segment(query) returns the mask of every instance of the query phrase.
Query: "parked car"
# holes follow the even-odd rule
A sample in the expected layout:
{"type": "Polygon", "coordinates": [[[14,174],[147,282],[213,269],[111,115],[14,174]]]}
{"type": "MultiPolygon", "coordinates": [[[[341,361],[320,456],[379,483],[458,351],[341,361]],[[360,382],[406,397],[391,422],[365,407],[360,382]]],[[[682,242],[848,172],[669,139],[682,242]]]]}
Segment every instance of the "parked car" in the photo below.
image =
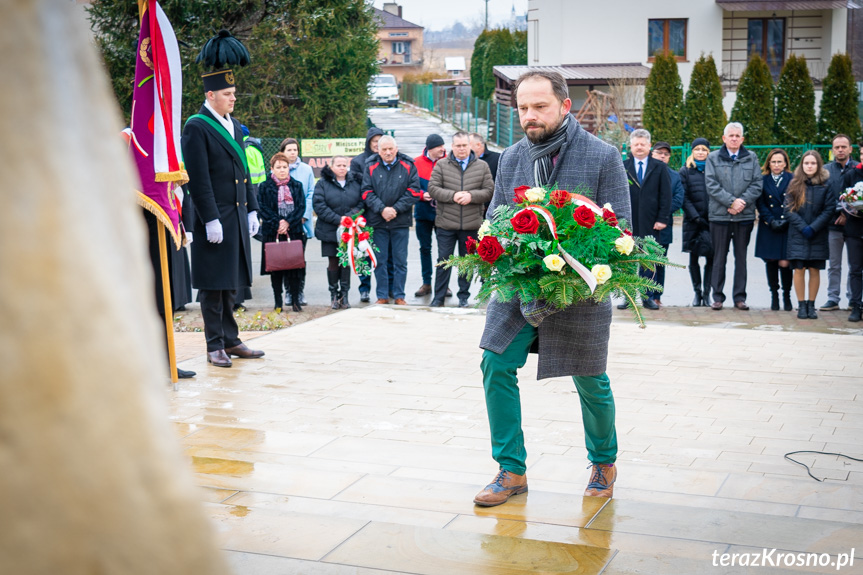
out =
{"type": "Polygon", "coordinates": [[[394,75],[388,74],[381,74],[373,76],[368,86],[369,94],[369,101],[371,105],[387,105],[391,107],[397,107],[399,100],[398,84],[394,75]]]}

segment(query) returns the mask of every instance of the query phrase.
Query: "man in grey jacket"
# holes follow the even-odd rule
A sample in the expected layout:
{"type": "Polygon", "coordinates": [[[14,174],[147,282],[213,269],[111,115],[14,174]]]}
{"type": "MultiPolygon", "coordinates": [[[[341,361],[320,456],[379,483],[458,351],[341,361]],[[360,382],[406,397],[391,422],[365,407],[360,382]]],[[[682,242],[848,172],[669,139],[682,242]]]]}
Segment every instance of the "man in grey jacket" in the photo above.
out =
{"type": "Polygon", "coordinates": [[[726,125],[723,136],[724,144],[721,149],[710,153],[707,158],[705,169],[705,181],[709,198],[709,210],[710,230],[714,251],[714,262],[711,281],[714,301],[710,306],[715,310],[721,310],[726,297],[724,293],[725,273],[729,246],[733,245],[735,263],[732,295],[735,309],[748,310],[746,296],[747,269],[746,264],[747,250],[754,224],[756,211],[756,201],[762,192],[762,174],[757,156],[743,147],[743,125],[734,121],[726,125]]]}
{"type": "MultiPolygon", "coordinates": [[[[481,365],[492,443],[492,454],[500,469],[494,481],[474,498],[475,505],[486,506],[502,505],[510,496],[527,492],[526,461],[517,374],[533,347],[539,351],[537,379],[572,376],[581,402],[587,452],[593,468],[585,496],[612,497],[617,471],[615,465],[617,450],[614,401],[606,368],[612,311],[610,301],[576,304],[532,324],[526,321],[517,298],[508,302],[492,300],[488,306],[485,326],[480,345],[484,350],[481,365]]],[[[527,137],[503,152],[499,162],[494,195],[487,214],[491,218],[499,205],[515,206],[514,189],[519,186],[553,185],[571,192],[579,190],[599,205],[610,203],[620,220],[630,221],[631,213],[628,182],[619,151],[586,132],[570,114],[571,102],[565,80],[559,73],[533,69],[518,78],[515,89],[520,121],[527,137]]]]}
{"type": "MultiPolygon", "coordinates": [[[[471,150],[469,135],[464,132],[456,132],[452,138],[452,152],[448,158],[439,160],[433,168],[428,185],[428,192],[437,203],[435,222],[438,248],[438,263],[452,257],[457,243],[461,256],[467,255],[467,239],[472,236],[475,240],[483,219],[484,205],[492,199],[494,185],[489,166],[478,158],[471,150]]],[[[452,269],[438,266],[435,272],[434,294],[431,307],[443,307],[452,269]]],[[[468,307],[470,280],[459,275],[458,280],[459,289],[458,294],[459,307],[468,307]]]]}

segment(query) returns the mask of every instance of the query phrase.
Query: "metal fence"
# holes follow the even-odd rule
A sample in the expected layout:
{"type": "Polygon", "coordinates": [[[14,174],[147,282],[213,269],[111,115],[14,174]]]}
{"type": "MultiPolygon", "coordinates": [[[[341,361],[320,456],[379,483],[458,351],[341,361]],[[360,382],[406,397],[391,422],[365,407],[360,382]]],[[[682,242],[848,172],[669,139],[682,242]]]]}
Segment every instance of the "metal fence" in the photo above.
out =
{"type": "Polygon", "coordinates": [[[484,136],[486,140],[499,147],[508,147],[519,141],[524,135],[515,109],[490,100],[482,100],[472,96],[470,86],[442,86],[431,84],[413,84],[403,83],[401,90],[401,100],[430,111],[461,129],[468,132],[476,132],[484,136]]]}

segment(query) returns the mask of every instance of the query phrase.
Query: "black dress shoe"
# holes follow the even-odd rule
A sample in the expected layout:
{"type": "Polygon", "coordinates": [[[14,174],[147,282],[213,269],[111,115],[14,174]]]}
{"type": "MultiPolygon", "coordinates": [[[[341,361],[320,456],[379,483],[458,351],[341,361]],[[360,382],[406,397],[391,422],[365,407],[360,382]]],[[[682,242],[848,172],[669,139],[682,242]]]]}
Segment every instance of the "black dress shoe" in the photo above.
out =
{"type": "Polygon", "coordinates": [[[460,299],[459,302],[458,307],[462,308],[466,308],[469,306],[468,301],[468,299],[460,299]]]}
{"type": "Polygon", "coordinates": [[[243,311],[243,312],[247,311],[247,309],[243,304],[239,303],[234,305],[232,311],[243,311]]]}
{"type": "Polygon", "coordinates": [[[363,303],[369,303],[370,301],[370,296],[368,292],[361,292],[360,295],[360,301],[363,303]]]}
{"type": "Polygon", "coordinates": [[[628,308],[629,307],[629,303],[627,302],[622,303],[617,305],[617,309],[624,310],[628,308]]]}
{"type": "Polygon", "coordinates": [[[216,350],[218,351],[207,352],[207,362],[217,367],[231,367],[232,363],[230,357],[226,354],[225,350],[216,350]]]}
{"type": "Polygon", "coordinates": [[[232,355],[237,357],[249,359],[250,358],[259,358],[264,356],[266,352],[259,350],[253,350],[249,348],[243,342],[240,345],[225,349],[224,352],[230,356],[232,355]]]}
{"type": "Polygon", "coordinates": [[[429,305],[429,307],[443,307],[443,300],[441,299],[434,299],[429,305]]]}
{"type": "Polygon", "coordinates": [[[185,370],[178,368],[177,367],[177,371],[178,379],[186,379],[193,378],[196,376],[196,372],[192,371],[185,370]]]}
{"type": "Polygon", "coordinates": [[[656,304],[655,300],[648,298],[643,300],[643,308],[651,310],[660,310],[659,305],[656,304]]]}

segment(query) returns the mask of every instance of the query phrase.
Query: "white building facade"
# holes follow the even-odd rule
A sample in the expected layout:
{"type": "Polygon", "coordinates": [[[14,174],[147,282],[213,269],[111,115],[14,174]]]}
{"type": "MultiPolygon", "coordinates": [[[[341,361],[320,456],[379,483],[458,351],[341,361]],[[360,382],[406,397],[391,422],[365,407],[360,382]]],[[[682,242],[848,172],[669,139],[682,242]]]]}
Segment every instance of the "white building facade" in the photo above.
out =
{"type": "Polygon", "coordinates": [[[750,57],[759,53],[768,63],[777,81],[784,61],[792,54],[805,57],[816,88],[816,102],[820,101],[822,82],[833,54],[850,52],[847,37],[849,10],[858,9],[857,0],[774,1],[752,0],[608,0],[602,3],[591,0],[528,0],[528,66],[558,66],[599,64],[614,65],[638,63],[650,67],[655,50],[668,50],[675,54],[684,89],[687,89],[694,64],[702,53],[713,56],[725,91],[725,107],[729,115],[736,96],[737,83],[750,57]]]}

